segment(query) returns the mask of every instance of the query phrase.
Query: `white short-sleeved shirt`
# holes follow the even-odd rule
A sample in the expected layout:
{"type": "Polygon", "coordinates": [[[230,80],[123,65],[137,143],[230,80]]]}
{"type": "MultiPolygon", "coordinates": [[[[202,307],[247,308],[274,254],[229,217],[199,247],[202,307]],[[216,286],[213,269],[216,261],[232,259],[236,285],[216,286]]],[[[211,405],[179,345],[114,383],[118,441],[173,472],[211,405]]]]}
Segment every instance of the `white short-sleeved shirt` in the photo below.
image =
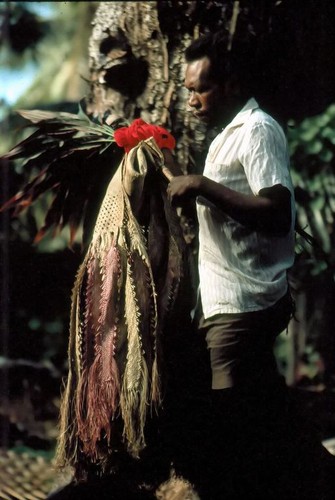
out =
{"type": "Polygon", "coordinates": [[[257,195],[261,189],[281,184],[289,189],[292,195],[292,228],[286,236],[272,236],[252,230],[236,221],[217,208],[202,197],[197,197],[197,209],[199,224],[199,264],[201,301],[205,318],[222,313],[236,313],[261,310],[271,306],[285,294],[287,289],[287,271],[294,263],[294,229],[295,213],[293,189],[289,171],[289,158],[286,137],[280,125],[271,117],[261,110],[254,99],[250,99],[229,125],[214,139],[210,146],[205,164],[204,175],[209,178],[241,193],[257,195]]]}

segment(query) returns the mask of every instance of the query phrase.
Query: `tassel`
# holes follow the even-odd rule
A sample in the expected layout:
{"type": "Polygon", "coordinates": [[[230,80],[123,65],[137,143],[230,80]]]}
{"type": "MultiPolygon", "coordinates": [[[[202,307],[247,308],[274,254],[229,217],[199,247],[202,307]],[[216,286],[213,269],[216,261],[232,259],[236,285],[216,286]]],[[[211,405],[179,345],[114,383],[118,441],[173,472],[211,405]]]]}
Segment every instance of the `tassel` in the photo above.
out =
{"type": "Polygon", "coordinates": [[[125,287],[125,314],[127,325],[127,332],[128,348],[126,364],[123,380],[120,402],[121,413],[124,423],[124,427],[123,436],[127,446],[128,450],[134,457],[138,457],[139,452],[145,447],[144,429],[147,409],[149,380],[148,370],[142,349],[141,334],[139,326],[140,319],[132,273],[132,258],[129,253],[125,287]]]}
{"type": "Polygon", "coordinates": [[[149,377],[146,363],[144,361],[141,366],[141,370],[139,374],[139,380],[143,382],[142,384],[137,387],[128,388],[126,380],[121,392],[120,405],[124,424],[123,437],[127,447],[128,452],[135,458],[139,458],[140,452],[144,449],[146,445],[144,432],[148,406],[148,381],[149,377]]]}
{"type": "Polygon", "coordinates": [[[108,384],[109,390],[109,396],[107,400],[114,413],[116,410],[120,388],[119,373],[115,358],[116,343],[118,334],[120,292],[122,279],[121,270],[121,257],[119,248],[113,244],[103,260],[102,275],[102,289],[99,308],[100,312],[99,321],[101,330],[102,342],[102,384],[108,384]]]}
{"type": "MultiPolygon", "coordinates": [[[[109,185],[97,219],[91,243],[83,263],[79,269],[72,296],[69,353],[69,374],[61,409],[61,429],[57,452],[58,463],[76,466],[76,470],[84,472],[94,463],[102,473],[111,452],[107,444],[112,441],[113,419],[120,415],[123,422],[123,439],[130,454],[137,457],[145,446],[145,427],[148,408],[158,406],[161,402],[161,390],[160,369],[161,351],[160,338],[166,315],[174,303],[182,273],[182,252],[179,247],[179,222],[172,218],[171,208],[162,192],[163,204],[159,203],[161,216],[153,221],[162,231],[154,231],[153,236],[161,233],[164,237],[164,266],[159,265],[162,257],[158,252],[153,238],[151,248],[154,255],[155,277],[145,237],[134,215],[131,204],[122,184],[123,161],[109,185]]],[[[133,161],[146,162],[146,155],[134,153],[133,161]]],[[[154,149],[145,141],[137,148],[154,149]]],[[[139,169],[140,176],[147,171],[144,167],[139,169]]],[[[130,170],[130,188],[134,173],[130,170]]],[[[132,197],[133,206],[137,205],[132,197]]]]}
{"type": "Polygon", "coordinates": [[[161,382],[159,374],[157,357],[157,353],[156,355],[153,362],[152,371],[151,392],[151,396],[150,398],[154,408],[156,411],[162,402],[161,391],[161,382]]]}
{"type": "Polygon", "coordinates": [[[86,269],[86,258],[83,263],[79,267],[72,293],[72,300],[70,320],[70,335],[68,352],[69,366],[69,371],[65,390],[62,395],[61,401],[59,423],[59,434],[57,442],[55,457],[55,465],[60,468],[70,465],[74,466],[78,461],[79,450],[76,413],[76,407],[75,407],[78,384],[78,374],[82,365],[81,348],[80,349],[82,336],[80,317],[80,292],[86,269]]]}
{"type": "Polygon", "coordinates": [[[96,357],[89,371],[87,377],[83,377],[78,387],[78,392],[82,391],[86,396],[86,406],[79,406],[84,402],[83,398],[78,398],[77,414],[78,420],[78,435],[82,443],[82,451],[94,461],[99,460],[97,443],[106,436],[108,443],[110,440],[110,423],[115,413],[117,405],[115,403],[115,381],[118,377],[115,360],[111,364],[111,374],[113,378],[104,382],[101,377],[101,354],[96,357]]]}
{"type": "Polygon", "coordinates": [[[81,379],[78,385],[77,398],[78,435],[83,444],[83,452],[88,455],[94,460],[98,460],[97,451],[97,443],[104,435],[110,442],[110,421],[116,414],[120,389],[119,373],[115,357],[115,343],[117,335],[117,308],[119,292],[120,264],[120,255],[116,246],[112,246],[103,258],[97,245],[94,253],[100,257],[89,261],[87,269],[86,304],[85,316],[86,338],[89,343],[90,339],[95,339],[95,356],[92,365],[86,364],[89,368],[81,373],[81,379]]]}

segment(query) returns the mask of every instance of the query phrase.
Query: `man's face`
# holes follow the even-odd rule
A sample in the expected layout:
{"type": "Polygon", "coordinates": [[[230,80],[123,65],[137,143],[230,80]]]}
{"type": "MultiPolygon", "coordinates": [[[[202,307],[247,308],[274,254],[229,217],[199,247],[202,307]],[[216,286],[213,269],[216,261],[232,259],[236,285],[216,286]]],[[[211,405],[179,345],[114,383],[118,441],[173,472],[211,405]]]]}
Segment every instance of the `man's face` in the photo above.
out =
{"type": "Polygon", "coordinates": [[[194,116],[205,123],[209,126],[225,125],[230,119],[232,111],[232,94],[230,85],[220,84],[213,79],[210,75],[210,69],[211,61],[206,57],[187,64],[185,76],[185,87],[189,90],[190,94],[188,101],[188,105],[192,108],[194,116]]]}

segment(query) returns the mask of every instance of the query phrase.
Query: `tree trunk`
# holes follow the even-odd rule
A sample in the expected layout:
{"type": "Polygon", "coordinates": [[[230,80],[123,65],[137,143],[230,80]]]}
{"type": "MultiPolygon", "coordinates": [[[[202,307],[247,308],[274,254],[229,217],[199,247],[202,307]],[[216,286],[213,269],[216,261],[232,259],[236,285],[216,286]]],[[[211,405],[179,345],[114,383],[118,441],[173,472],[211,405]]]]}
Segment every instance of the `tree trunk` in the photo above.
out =
{"type": "MultiPolygon", "coordinates": [[[[188,133],[195,128],[192,117],[185,112],[185,93],[183,89],[183,51],[192,39],[190,34],[176,31],[172,47],[167,36],[161,30],[156,2],[102,2],[97,11],[89,46],[90,64],[92,83],[90,101],[90,111],[101,117],[107,111],[130,120],[140,117],[148,123],[159,124],[171,129],[179,138],[176,151],[179,162],[186,170],[189,166],[190,151],[188,133]]],[[[197,134],[197,142],[204,141],[204,132],[200,130],[197,134]]]]}
{"type": "Polygon", "coordinates": [[[95,17],[89,46],[90,68],[92,82],[89,99],[91,113],[101,116],[109,110],[130,120],[139,117],[149,122],[169,127],[178,139],[176,152],[178,159],[185,170],[193,170],[195,165],[202,157],[200,153],[204,150],[205,132],[187,111],[187,94],[183,88],[184,72],[184,50],[191,40],[202,34],[224,28],[231,33],[230,48],[235,37],[247,36],[255,46],[255,52],[262,67],[259,77],[259,98],[276,113],[280,113],[283,119],[298,118],[321,112],[334,98],[335,69],[325,61],[327,54],[334,53],[335,32],[332,28],[335,15],[335,6],[332,0],[327,0],[319,7],[311,0],[302,3],[295,0],[261,0],[252,4],[249,0],[223,0],[219,1],[187,0],[180,2],[166,0],[155,2],[101,2],[95,17]]]}
{"type": "Polygon", "coordinates": [[[89,46],[90,66],[92,83],[89,101],[89,111],[101,118],[106,111],[130,120],[140,117],[147,122],[167,126],[177,138],[176,156],[184,171],[193,171],[203,158],[204,144],[207,139],[204,127],[187,111],[187,93],[184,88],[184,51],[190,43],[203,29],[202,13],[208,15],[207,27],[236,24],[238,2],[229,0],[218,6],[219,2],[190,1],[180,2],[165,1],[161,2],[102,2],[97,10],[89,46]]]}

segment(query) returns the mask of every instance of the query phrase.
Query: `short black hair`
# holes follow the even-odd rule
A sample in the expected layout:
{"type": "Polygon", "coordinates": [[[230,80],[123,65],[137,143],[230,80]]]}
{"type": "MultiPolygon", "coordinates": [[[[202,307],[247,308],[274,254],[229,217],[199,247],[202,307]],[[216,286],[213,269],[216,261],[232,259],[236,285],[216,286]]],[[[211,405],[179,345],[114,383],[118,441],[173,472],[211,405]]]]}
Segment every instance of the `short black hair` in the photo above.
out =
{"type": "Polygon", "coordinates": [[[231,41],[229,32],[225,30],[221,30],[215,33],[209,33],[201,36],[193,41],[187,48],[185,52],[185,57],[187,64],[203,58],[207,56],[211,63],[210,70],[211,72],[209,76],[215,81],[219,83],[224,83],[229,79],[235,77],[243,88],[244,93],[253,94],[253,85],[256,53],[255,52],[254,44],[252,39],[241,39],[235,38],[231,41]]]}

